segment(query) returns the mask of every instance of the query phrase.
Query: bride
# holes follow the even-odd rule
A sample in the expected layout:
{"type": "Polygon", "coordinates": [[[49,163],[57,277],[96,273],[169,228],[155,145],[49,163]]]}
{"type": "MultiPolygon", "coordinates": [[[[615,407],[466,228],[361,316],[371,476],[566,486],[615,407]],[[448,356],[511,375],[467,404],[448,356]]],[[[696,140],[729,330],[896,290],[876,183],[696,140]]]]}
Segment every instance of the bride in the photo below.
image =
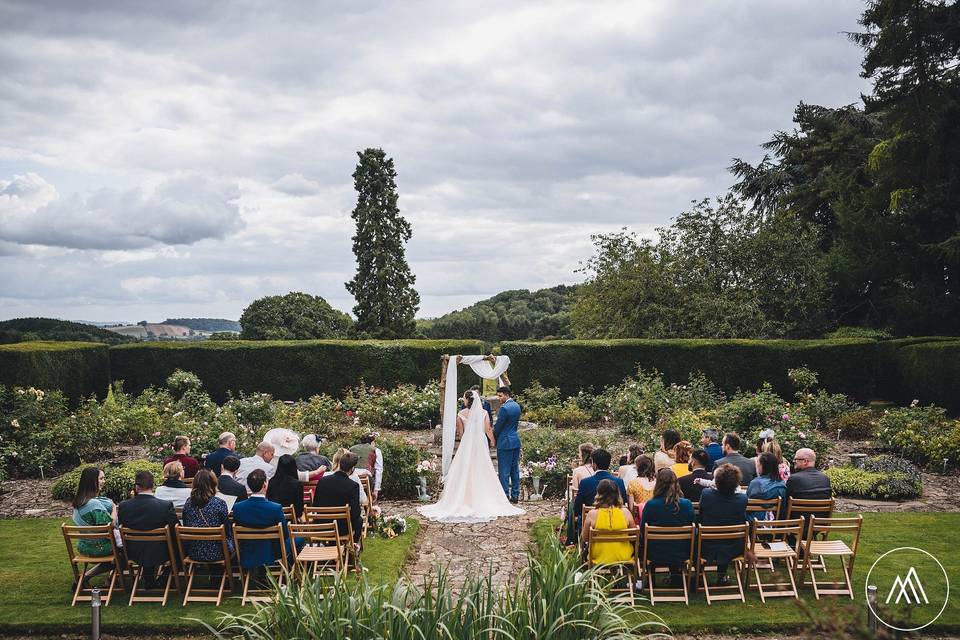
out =
{"type": "Polygon", "coordinates": [[[490,457],[489,448],[495,444],[489,417],[476,390],[464,395],[466,407],[457,414],[457,430],[461,435],[460,445],[444,480],[444,487],[440,498],[437,503],[418,508],[419,513],[431,520],[454,523],[466,523],[485,522],[504,516],[521,515],[525,511],[511,504],[504,493],[490,457]]]}

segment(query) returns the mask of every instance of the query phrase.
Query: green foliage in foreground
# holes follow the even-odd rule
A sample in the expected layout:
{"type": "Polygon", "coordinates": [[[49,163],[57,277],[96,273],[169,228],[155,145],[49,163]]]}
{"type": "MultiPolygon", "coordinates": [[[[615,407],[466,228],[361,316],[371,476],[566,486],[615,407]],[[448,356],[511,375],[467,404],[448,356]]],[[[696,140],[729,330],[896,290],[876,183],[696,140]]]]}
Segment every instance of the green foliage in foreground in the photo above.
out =
{"type": "MultiPolygon", "coordinates": [[[[724,602],[708,606],[701,592],[693,596],[689,607],[674,603],[655,606],[652,610],[664,619],[673,631],[693,634],[705,631],[722,632],[734,637],[745,633],[802,628],[812,632],[811,637],[838,637],[826,631],[817,634],[815,624],[827,624],[827,618],[845,617],[851,620],[865,620],[867,611],[864,592],[867,572],[880,555],[895,548],[907,546],[919,547],[932,554],[940,561],[951,578],[960,573],[960,554],[956,550],[955,532],[960,525],[960,513],[865,513],[859,554],[854,567],[853,583],[856,589],[854,602],[826,595],[818,602],[809,587],[801,591],[801,604],[786,598],[773,599],[763,604],[755,591],[748,593],[746,603],[724,602]]],[[[546,550],[555,548],[558,543],[555,530],[560,524],[560,518],[546,518],[534,523],[531,534],[536,549],[546,550]]],[[[927,629],[923,633],[960,631],[960,601],[951,597],[941,617],[927,629]]],[[[870,580],[878,585],[892,585],[895,575],[874,571],[870,580]]],[[[932,585],[927,592],[930,602],[942,601],[942,593],[934,593],[932,585]]]]}
{"type": "Polygon", "coordinates": [[[659,619],[640,608],[612,602],[603,590],[592,588],[596,576],[582,569],[578,559],[555,548],[545,550],[538,559],[530,558],[528,567],[508,589],[502,591],[492,583],[491,576],[470,578],[455,595],[444,571],[420,586],[401,579],[396,585],[373,588],[363,582],[341,582],[334,584],[314,581],[286,590],[276,602],[260,607],[253,613],[227,617],[220,626],[218,637],[257,640],[280,638],[305,638],[338,640],[355,636],[363,628],[362,637],[383,638],[420,638],[424,640],[487,640],[491,638],[573,640],[592,638],[623,640],[667,629],[659,619]]]}
{"type": "MultiPolygon", "coordinates": [[[[112,499],[116,504],[127,498],[132,490],[137,472],[142,470],[151,472],[159,485],[162,479],[162,464],[145,460],[127,461],[120,465],[94,465],[103,469],[107,484],[101,494],[112,499]]],[[[88,464],[81,464],[74,469],[58,478],[51,490],[53,498],[61,500],[72,500],[76,493],[81,473],[88,464]]]]}
{"type": "MultiPolygon", "coordinates": [[[[78,634],[90,631],[90,605],[70,606],[72,574],[68,566],[65,547],[59,528],[64,519],[45,519],[0,520],[0,582],[4,587],[0,592],[0,635],[78,634]]],[[[102,611],[103,633],[116,634],[164,635],[185,631],[201,633],[203,623],[215,624],[223,613],[239,613],[250,610],[250,606],[241,609],[238,598],[228,598],[219,609],[209,604],[192,603],[184,609],[176,598],[164,608],[156,604],[139,604],[129,608],[122,594],[102,611]]],[[[362,562],[370,570],[364,575],[373,587],[395,583],[406,560],[419,527],[418,520],[409,519],[407,532],[393,539],[369,538],[365,543],[362,562]]]]}

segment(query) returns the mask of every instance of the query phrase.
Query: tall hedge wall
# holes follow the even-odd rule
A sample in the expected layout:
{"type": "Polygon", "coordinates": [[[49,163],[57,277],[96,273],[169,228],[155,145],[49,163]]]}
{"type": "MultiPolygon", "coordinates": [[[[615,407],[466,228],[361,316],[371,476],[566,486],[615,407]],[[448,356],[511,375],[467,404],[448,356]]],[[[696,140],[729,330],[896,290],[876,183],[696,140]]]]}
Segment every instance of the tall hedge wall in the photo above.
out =
{"type": "Polygon", "coordinates": [[[960,340],[911,344],[898,349],[893,354],[893,369],[898,372],[899,384],[889,389],[885,397],[906,404],[917,398],[922,404],[935,404],[945,407],[953,414],[960,414],[960,340]]]}
{"type": "Polygon", "coordinates": [[[105,397],[111,380],[109,349],[106,344],[78,342],[24,342],[0,346],[0,384],[8,386],[18,386],[60,390],[75,403],[81,397],[95,394],[101,399],[105,397]]]}
{"type": "Polygon", "coordinates": [[[786,374],[787,369],[805,364],[820,373],[821,383],[829,389],[863,399],[873,398],[876,380],[877,358],[876,342],[868,339],[802,340],[692,340],[610,340],[527,342],[501,342],[501,352],[511,357],[510,380],[520,389],[536,378],[544,385],[559,387],[563,394],[574,394],[580,389],[592,388],[598,391],[636,372],[638,366],[648,369],[656,368],[671,382],[684,383],[692,372],[699,371],[728,393],[739,389],[754,389],[767,380],[779,392],[790,398],[792,389],[786,374]]]}
{"type": "Polygon", "coordinates": [[[146,343],[116,346],[110,350],[113,378],[124,380],[124,390],[137,393],[151,385],[162,386],[166,378],[177,368],[197,373],[214,400],[223,401],[228,391],[267,392],[279,399],[296,400],[321,392],[336,395],[363,380],[366,384],[389,388],[401,383],[423,384],[440,376],[442,354],[479,354],[484,352],[484,344],[478,340],[322,341],[231,341],[172,343],[146,343]]]}

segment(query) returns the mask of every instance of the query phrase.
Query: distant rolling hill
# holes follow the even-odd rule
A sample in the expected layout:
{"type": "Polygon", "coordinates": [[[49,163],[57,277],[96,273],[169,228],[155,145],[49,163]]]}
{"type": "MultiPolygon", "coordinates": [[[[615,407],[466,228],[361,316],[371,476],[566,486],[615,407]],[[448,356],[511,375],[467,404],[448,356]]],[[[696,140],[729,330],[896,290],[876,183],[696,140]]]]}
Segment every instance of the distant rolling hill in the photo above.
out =
{"type": "Polygon", "coordinates": [[[213,332],[227,331],[228,332],[241,332],[241,326],[238,321],[225,319],[211,318],[178,318],[176,319],[168,319],[160,324],[182,326],[196,331],[213,332]]]}
{"type": "Polygon", "coordinates": [[[110,344],[117,344],[137,341],[136,338],[128,336],[87,324],[49,318],[18,318],[0,322],[0,343],[12,343],[37,340],[100,342],[110,344]]]}

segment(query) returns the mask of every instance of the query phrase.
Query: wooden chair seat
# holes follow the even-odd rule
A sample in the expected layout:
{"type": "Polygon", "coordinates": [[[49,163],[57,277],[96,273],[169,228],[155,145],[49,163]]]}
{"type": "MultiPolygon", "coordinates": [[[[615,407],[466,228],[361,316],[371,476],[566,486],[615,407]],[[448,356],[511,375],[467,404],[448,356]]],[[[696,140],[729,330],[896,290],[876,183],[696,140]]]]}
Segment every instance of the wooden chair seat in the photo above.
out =
{"type": "Polygon", "coordinates": [[[847,556],[854,555],[854,551],[842,540],[824,540],[820,541],[814,540],[808,544],[808,550],[812,555],[829,556],[847,556]]]}
{"type": "Polygon", "coordinates": [[[160,570],[167,570],[167,576],[161,595],[138,595],[138,590],[142,581],[146,578],[145,573],[146,569],[128,558],[125,570],[129,570],[134,577],[130,594],[128,605],[132,606],[135,602],[159,602],[162,607],[166,605],[171,588],[175,581],[178,592],[181,588],[178,567],[171,534],[168,526],[150,530],[137,530],[126,527],[121,527],[120,532],[125,548],[130,548],[130,542],[160,544],[166,545],[168,560],[155,569],[160,570]]]}
{"type": "MultiPolygon", "coordinates": [[[[791,597],[799,599],[795,576],[799,568],[800,547],[804,523],[802,518],[787,520],[752,521],[751,528],[750,548],[754,556],[751,564],[756,580],[756,585],[763,603],[769,597],[791,597]],[[762,561],[769,561],[771,571],[775,569],[774,564],[777,560],[783,560],[789,581],[764,582],[759,569],[762,561]],[[780,546],[786,545],[786,549],[767,549],[762,546],[767,540],[780,546]],[[794,540],[792,546],[788,540],[794,540]]],[[[747,588],[751,587],[749,571],[747,577],[747,588]]]]}
{"type": "MultiPolygon", "coordinates": [[[[804,567],[809,574],[815,596],[818,600],[821,595],[844,595],[854,599],[854,591],[852,581],[853,567],[859,546],[859,540],[862,527],[862,515],[854,517],[836,517],[820,518],[811,516],[807,525],[807,537],[805,545],[804,567]],[[842,569],[843,581],[825,579],[818,581],[814,562],[814,556],[818,558],[824,573],[827,573],[826,558],[838,558],[842,569]],[[853,535],[850,546],[844,540],[828,539],[831,533],[853,535]]],[[[805,585],[805,577],[800,583],[805,585]]]]}

